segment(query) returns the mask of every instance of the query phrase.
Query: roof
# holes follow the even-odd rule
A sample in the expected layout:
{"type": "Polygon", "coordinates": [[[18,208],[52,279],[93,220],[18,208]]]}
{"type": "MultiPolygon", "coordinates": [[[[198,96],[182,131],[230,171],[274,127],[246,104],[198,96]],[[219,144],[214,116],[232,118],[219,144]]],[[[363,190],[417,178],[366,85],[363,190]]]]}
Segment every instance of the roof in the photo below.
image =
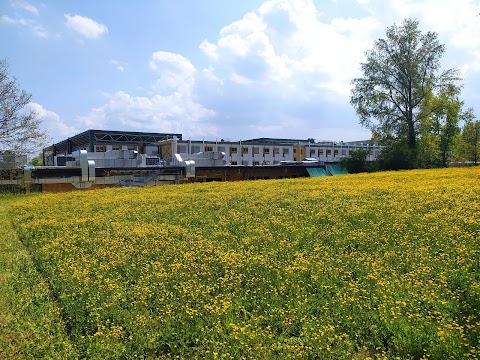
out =
{"type": "Polygon", "coordinates": [[[182,138],[182,134],[170,133],[163,133],[143,132],[127,131],[95,130],[91,129],[75,135],[50,146],[44,150],[63,151],[70,152],[75,147],[92,147],[94,142],[107,143],[136,143],[140,142],[147,143],[156,143],[167,138],[171,138],[175,136],[180,139],[182,138]]]}

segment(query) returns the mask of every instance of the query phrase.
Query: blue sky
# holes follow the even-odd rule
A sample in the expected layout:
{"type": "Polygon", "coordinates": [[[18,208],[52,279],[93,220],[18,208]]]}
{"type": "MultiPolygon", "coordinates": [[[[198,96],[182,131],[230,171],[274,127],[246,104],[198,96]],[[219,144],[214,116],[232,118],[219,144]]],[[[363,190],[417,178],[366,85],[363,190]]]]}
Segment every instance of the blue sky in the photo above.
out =
{"type": "Polygon", "coordinates": [[[217,0],[141,0],[64,1],[56,0],[3,0],[0,4],[0,36],[3,50],[0,56],[9,62],[11,74],[17,78],[22,88],[33,94],[32,105],[44,119],[43,124],[54,142],[89,129],[121,130],[182,133],[185,138],[212,140],[222,138],[234,141],[259,137],[310,138],[341,141],[362,140],[370,137],[369,131],[361,127],[349,101],[350,81],[360,75],[359,67],[364,58],[364,52],[372,48],[374,40],[384,36],[385,29],[407,17],[419,20],[422,29],[436,31],[448,50],[442,62],[444,68],[460,68],[464,80],[463,99],[466,107],[473,107],[476,115],[480,117],[480,18],[480,1],[456,0],[248,0],[237,1],[217,0]]]}

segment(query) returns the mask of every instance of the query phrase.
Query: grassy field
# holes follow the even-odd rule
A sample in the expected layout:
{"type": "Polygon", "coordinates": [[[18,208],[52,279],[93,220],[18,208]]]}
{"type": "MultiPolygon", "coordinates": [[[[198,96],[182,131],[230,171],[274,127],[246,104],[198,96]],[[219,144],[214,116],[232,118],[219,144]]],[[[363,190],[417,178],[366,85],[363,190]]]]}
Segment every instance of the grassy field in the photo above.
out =
{"type": "MultiPolygon", "coordinates": [[[[33,280],[28,292],[17,297],[9,290],[11,305],[0,305],[13,315],[30,316],[33,326],[48,327],[51,337],[34,339],[23,351],[10,344],[20,356],[30,357],[29,350],[60,358],[230,358],[283,359],[287,358],[324,359],[469,359],[480,359],[480,168],[468,168],[351,175],[321,178],[199,184],[162,187],[115,189],[11,198],[3,202],[24,249],[10,232],[7,236],[18,248],[9,255],[2,250],[10,264],[4,272],[32,272],[33,280]],[[43,298],[26,313],[12,311],[21,301],[36,302],[37,293],[43,298]],[[23,252],[34,256],[24,255],[20,261],[16,255],[23,252]]],[[[2,321],[0,345],[10,341],[2,321]]],[[[2,286],[12,290],[9,279],[2,286]]]]}
{"type": "MultiPolygon", "coordinates": [[[[9,203],[15,197],[0,196],[0,359],[50,358],[63,359],[72,359],[77,357],[74,345],[69,338],[61,314],[60,307],[53,297],[47,281],[39,272],[31,255],[25,247],[19,242],[9,219],[9,203]]],[[[28,201],[27,197],[22,197],[23,200],[28,201]]]]}

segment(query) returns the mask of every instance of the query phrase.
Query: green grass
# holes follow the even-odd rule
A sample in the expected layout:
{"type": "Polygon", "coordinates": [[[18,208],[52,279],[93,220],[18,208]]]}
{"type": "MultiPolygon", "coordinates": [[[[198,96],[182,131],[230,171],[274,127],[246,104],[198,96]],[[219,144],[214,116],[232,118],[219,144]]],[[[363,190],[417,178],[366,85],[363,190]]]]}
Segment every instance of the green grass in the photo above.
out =
{"type": "Polygon", "coordinates": [[[341,176],[324,178],[200,184],[164,187],[113,189],[12,198],[5,203],[23,247],[13,235],[7,236],[13,242],[5,252],[5,283],[9,299],[3,306],[14,331],[11,336],[2,333],[2,344],[10,344],[10,354],[27,357],[103,358],[120,359],[134,358],[329,359],[479,359],[480,299],[480,168],[395,172],[341,176]],[[51,337],[15,345],[10,341],[29,324],[34,324],[29,337],[40,336],[42,327],[50,328],[51,337]],[[62,323],[69,328],[66,337],[62,323]]]}
{"type": "Polygon", "coordinates": [[[76,357],[75,347],[67,334],[58,304],[52,296],[48,283],[38,272],[32,257],[24,246],[18,240],[11,223],[9,213],[9,205],[13,197],[7,196],[0,196],[0,351],[0,359],[38,359],[42,358],[63,359],[76,357]]]}

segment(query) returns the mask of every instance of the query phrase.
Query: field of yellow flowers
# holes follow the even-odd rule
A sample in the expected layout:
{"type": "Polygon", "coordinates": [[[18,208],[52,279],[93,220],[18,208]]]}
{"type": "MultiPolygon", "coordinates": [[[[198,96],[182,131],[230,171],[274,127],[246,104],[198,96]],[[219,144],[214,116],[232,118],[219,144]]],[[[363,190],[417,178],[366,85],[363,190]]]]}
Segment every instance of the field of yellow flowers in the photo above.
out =
{"type": "Polygon", "coordinates": [[[480,352],[480,168],[404,171],[319,178],[200,184],[142,188],[125,188],[23,197],[12,202],[11,217],[21,240],[32,253],[61,307],[62,318],[81,358],[233,358],[282,359],[286,358],[355,359],[379,358],[392,359],[479,359],[480,352]]]}

